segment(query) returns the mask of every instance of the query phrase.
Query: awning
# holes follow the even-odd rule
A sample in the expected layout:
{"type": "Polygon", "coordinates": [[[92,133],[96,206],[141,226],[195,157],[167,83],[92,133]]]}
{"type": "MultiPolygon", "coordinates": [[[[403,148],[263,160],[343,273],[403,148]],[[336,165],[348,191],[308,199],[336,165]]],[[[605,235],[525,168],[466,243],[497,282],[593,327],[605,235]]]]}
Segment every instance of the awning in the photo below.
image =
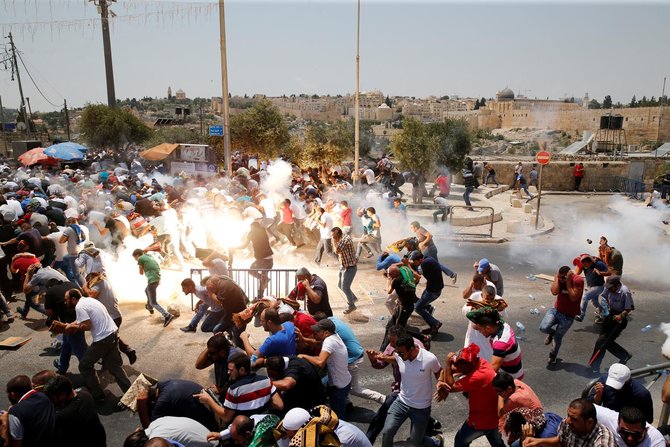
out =
{"type": "Polygon", "coordinates": [[[170,155],[179,145],[179,144],[164,143],[148,149],[144,151],[140,152],[140,156],[145,159],[151,161],[159,161],[164,159],[170,155]]]}

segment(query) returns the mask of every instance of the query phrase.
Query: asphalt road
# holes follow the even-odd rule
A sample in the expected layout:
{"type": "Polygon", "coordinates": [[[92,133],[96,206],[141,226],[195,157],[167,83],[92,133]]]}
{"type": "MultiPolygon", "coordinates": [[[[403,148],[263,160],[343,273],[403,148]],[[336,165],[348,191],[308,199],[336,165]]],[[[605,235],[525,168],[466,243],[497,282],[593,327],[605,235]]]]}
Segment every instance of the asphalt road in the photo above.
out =
{"type": "MultiPolygon", "coordinates": [[[[526,325],[526,335],[521,343],[526,382],[534,389],[547,409],[563,415],[569,401],[578,396],[585,385],[594,377],[586,366],[597,337],[597,329],[590,314],[583,323],[575,323],[565,338],[560,354],[561,361],[549,370],[546,365],[548,349],[543,343],[544,337],[537,329],[543,315],[553,302],[547,281],[527,279],[530,274],[553,274],[560,266],[571,262],[572,257],[589,249],[582,235],[576,225],[586,219],[601,219],[625,228],[628,224],[619,213],[608,208],[609,198],[584,196],[543,198],[543,205],[557,224],[556,232],[534,239],[502,244],[461,243],[439,239],[440,259],[460,274],[457,284],[447,286],[436,303],[436,315],[444,324],[431,349],[442,361],[447,353],[462,348],[467,322],[460,311],[463,304],[461,293],[472,273],[472,263],[483,256],[500,266],[505,277],[505,298],[509,304],[508,321],[513,325],[518,321],[526,325]],[[540,315],[531,315],[533,307],[541,311],[540,315]]],[[[143,292],[140,288],[135,295],[121,297],[124,320],[121,333],[125,341],[137,350],[139,360],[134,366],[125,366],[131,379],[141,372],[160,379],[185,378],[207,385],[213,381],[213,371],[196,371],[193,365],[198,354],[204,347],[208,336],[200,332],[185,334],[177,329],[187,324],[187,312],[164,330],[158,317],[149,317],[143,306],[143,292]]],[[[634,292],[636,307],[628,327],[619,340],[634,356],[629,364],[632,369],[668,361],[660,352],[666,336],[657,329],[659,323],[669,320],[664,273],[668,265],[654,265],[653,258],[648,266],[631,265],[631,274],[623,279],[634,292]],[[659,281],[641,280],[647,276],[636,271],[649,273],[650,267],[659,281]],[[640,330],[649,323],[655,328],[647,333],[640,330]]],[[[47,349],[52,341],[41,320],[17,321],[10,326],[0,325],[0,338],[11,336],[33,337],[30,343],[15,351],[0,351],[0,384],[18,374],[33,374],[44,369],[51,369],[55,353],[47,349]]],[[[360,312],[372,318],[366,323],[351,323],[365,348],[378,348],[386,321],[383,289],[385,282],[369,261],[361,265],[354,287],[360,299],[360,312]]],[[[453,435],[467,417],[467,401],[463,396],[451,395],[445,403],[434,403],[432,415],[442,423],[448,444],[452,445],[453,435]]],[[[125,437],[139,425],[139,419],[128,412],[115,412],[111,402],[100,410],[108,435],[108,446],[121,446],[125,437]]],[[[383,393],[389,392],[392,378],[390,368],[380,372],[365,364],[361,380],[365,386],[383,393]]],[[[378,404],[352,397],[356,408],[347,418],[365,430],[378,404]]],[[[313,269],[327,278],[336,314],[340,318],[346,301],[337,290],[335,268],[313,269]]],[[[655,250],[668,248],[668,239],[638,248],[640,256],[655,250]]],[[[103,374],[102,379],[110,393],[118,397],[122,394],[111,377],[103,374]]],[[[398,433],[396,440],[401,443],[409,436],[409,422],[398,433]]],[[[660,410],[660,388],[663,378],[651,388],[654,396],[658,396],[657,415],[660,410]]],[[[306,251],[290,261],[295,264],[304,255],[305,265],[312,252],[306,251]]],[[[422,319],[413,316],[409,323],[423,329],[422,319]]],[[[608,354],[603,363],[603,370],[617,360],[608,354]]],[[[253,341],[262,341],[261,329],[253,329],[253,341]]],[[[8,407],[7,396],[0,394],[0,408],[8,407]]],[[[626,258],[636,260],[632,253],[623,251],[626,258]]],[[[77,361],[73,357],[71,371],[76,371],[77,361]]],[[[80,384],[80,376],[72,374],[73,381],[80,384]]],[[[472,445],[488,445],[484,439],[472,445]]],[[[129,273],[135,274],[135,266],[129,266],[129,273]]],[[[31,311],[31,319],[38,315],[31,311]]],[[[439,227],[433,230],[439,236],[439,227]]]]}

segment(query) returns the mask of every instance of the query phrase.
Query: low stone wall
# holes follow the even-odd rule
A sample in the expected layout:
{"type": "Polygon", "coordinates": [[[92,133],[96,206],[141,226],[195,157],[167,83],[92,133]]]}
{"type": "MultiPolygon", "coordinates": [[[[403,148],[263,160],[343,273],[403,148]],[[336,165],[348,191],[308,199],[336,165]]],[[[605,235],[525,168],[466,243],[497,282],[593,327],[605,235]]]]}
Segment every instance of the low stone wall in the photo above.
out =
{"type": "MultiPolygon", "coordinates": [[[[575,165],[579,161],[553,161],[543,167],[542,182],[542,190],[568,191],[574,188],[573,170],[575,165]]],[[[596,178],[614,176],[629,177],[630,161],[584,161],[584,177],[582,184],[586,185],[596,178]]],[[[489,160],[495,169],[498,182],[502,185],[510,185],[514,176],[514,169],[517,162],[489,160]]],[[[643,180],[648,190],[652,187],[657,165],[666,162],[659,160],[645,160],[644,175],[643,180]]],[[[530,183],[530,172],[533,162],[523,162],[523,174],[530,183]]],[[[456,178],[456,183],[462,183],[462,179],[456,178]]]]}

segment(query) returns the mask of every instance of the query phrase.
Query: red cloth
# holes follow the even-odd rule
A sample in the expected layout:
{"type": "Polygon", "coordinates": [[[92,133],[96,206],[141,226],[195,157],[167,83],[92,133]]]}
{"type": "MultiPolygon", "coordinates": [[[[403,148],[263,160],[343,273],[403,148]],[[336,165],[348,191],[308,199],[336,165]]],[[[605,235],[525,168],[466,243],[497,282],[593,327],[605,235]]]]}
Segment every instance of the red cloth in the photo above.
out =
{"type": "Polygon", "coordinates": [[[313,338],[314,333],[310,326],[316,325],[317,321],[313,317],[308,314],[302,312],[296,311],[294,314],[294,319],[293,323],[301,332],[303,336],[309,338],[313,338]]]}
{"type": "Polygon", "coordinates": [[[471,373],[465,376],[456,382],[453,387],[453,391],[468,392],[469,412],[467,420],[468,424],[479,430],[489,430],[498,428],[498,415],[497,410],[498,400],[498,396],[493,384],[496,373],[488,362],[484,359],[480,358],[478,368],[471,373]]]}
{"type": "Polygon", "coordinates": [[[293,214],[289,206],[284,206],[281,208],[282,216],[282,223],[285,224],[292,224],[294,223],[293,214]]]}
{"type": "Polygon", "coordinates": [[[340,214],[341,221],[343,226],[351,226],[352,214],[352,212],[351,208],[347,207],[347,208],[342,210],[340,214]]]}
{"type": "Polygon", "coordinates": [[[574,177],[578,178],[582,178],[584,175],[584,166],[582,165],[577,164],[574,168],[574,177]]]}
{"type": "Polygon", "coordinates": [[[34,256],[30,257],[19,257],[14,260],[11,265],[12,271],[18,271],[21,276],[25,275],[30,265],[36,264],[40,264],[40,261],[34,256]]]}
{"type": "MultiPolygon", "coordinates": [[[[556,298],[554,306],[556,310],[568,316],[575,317],[581,313],[580,306],[581,300],[579,299],[573,302],[568,296],[567,290],[561,290],[556,298]]],[[[577,275],[573,275],[573,288],[584,288],[584,277],[577,275]]]]}

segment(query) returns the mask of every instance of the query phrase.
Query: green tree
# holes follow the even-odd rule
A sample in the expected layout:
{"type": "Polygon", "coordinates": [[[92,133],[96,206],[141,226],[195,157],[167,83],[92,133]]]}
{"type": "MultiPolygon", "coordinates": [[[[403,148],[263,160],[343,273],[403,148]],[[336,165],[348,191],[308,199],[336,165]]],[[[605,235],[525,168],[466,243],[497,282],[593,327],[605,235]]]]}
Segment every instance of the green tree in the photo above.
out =
{"type": "Polygon", "coordinates": [[[480,107],[480,101],[477,99],[474,104],[473,108],[474,110],[478,110],[480,107]]]}
{"type": "Polygon", "coordinates": [[[120,108],[111,108],[105,105],[97,104],[85,106],[80,119],[80,128],[84,141],[93,147],[113,149],[117,156],[132,144],[141,144],[150,138],[153,131],[131,112],[120,108]]]}
{"type": "Polygon", "coordinates": [[[393,102],[391,98],[387,95],[384,102],[387,106],[391,107],[393,106],[393,102]]]}
{"type": "Polygon", "coordinates": [[[480,104],[480,108],[486,106],[486,99],[483,97],[482,97],[479,102],[480,104]]]}
{"type": "Polygon", "coordinates": [[[606,95],[603,101],[602,106],[603,109],[608,109],[612,108],[612,99],[610,95],[606,95]]]}
{"type": "Polygon", "coordinates": [[[447,167],[451,172],[455,172],[461,169],[464,163],[465,158],[470,152],[472,145],[472,133],[467,122],[462,119],[451,118],[443,122],[427,124],[427,129],[430,135],[434,135],[438,138],[439,144],[436,160],[438,165],[447,167]]]}
{"type": "Polygon", "coordinates": [[[251,154],[255,154],[268,159],[274,158],[282,154],[285,147],[289,141],[288,127],[284,117],[274,105],[268,99],[263,99],[241,113],[231,117],[230,126],[230,131],[232,146],[236,149],[243,150],[251,154]]]}
{"type": "Polygon", "coordinates": [[[638,107],[636,97],[634,94],[629,105],[632,108],[638,107]]]}
{"type": "Polygon", "coordinates": [[[205,143],[207,139],[201,138],[200,133],[185,127],[175,126],[171,126],[169,127],[163,127],[157,128],[146,142],[146,146],[152,147],[162,143],[173,143],[196,144],[205,143]]]}
{"type": "Polygon", "coordinates": [[[353,139],[350,124],[344,121],[337,121],[333,123],[313,122],[307,125],[305,129],[305,137],[302,146],[293,141],[291,150],[294,152],[296,147],[300,149],[298,153],[293,155],[296,163],[302,167],[318,167],[322,173],[325,172],[325,167],[329,165],[339,164],[353,154],[353,139]]]}
{"type": "Polygon", "coordinates": [[[599,109],[601,108],[601,104],[595,99],[591,99],[593,100],[589,101],[588,106],[589,109],[599,109]]]}

